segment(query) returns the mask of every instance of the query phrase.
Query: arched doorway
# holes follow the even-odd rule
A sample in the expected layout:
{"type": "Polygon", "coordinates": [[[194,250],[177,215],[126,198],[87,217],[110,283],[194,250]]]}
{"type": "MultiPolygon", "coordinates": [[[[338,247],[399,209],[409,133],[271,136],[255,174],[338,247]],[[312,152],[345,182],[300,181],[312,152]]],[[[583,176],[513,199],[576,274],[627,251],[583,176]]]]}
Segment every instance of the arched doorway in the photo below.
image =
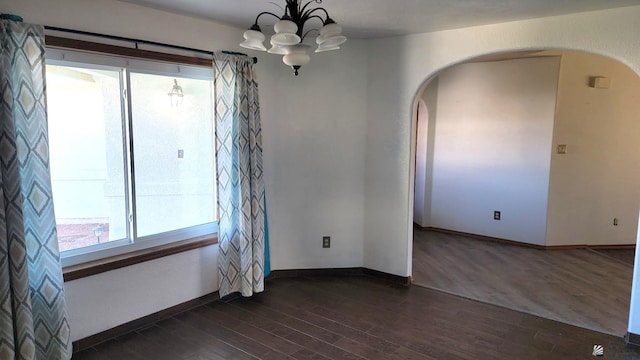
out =
{"type": "MultiPolygon", "coordinates": [[[[633,55],[640,53],[640,44],[637,40],[637,19],[640,15],[640,7],[627,7],[618,9],[535,19],[393,38],[370,40],[369,45],[367,72],[374,75],[367,78],[367,135],[365,163],[365,219],[363,264],[368,268],[404,277],[412,276],[413,211],[414,166],[412,162],[414,147],[416,98],[430,78],[443,69],[479,56],[509,52],[548,49],[562,49],[582,51],[608,56],[627,65],[640,75],[640,59],[633,55]]],[[[632,304],[628,329],[629,334],[640,334],[640,266],[636,266],[632,291],[632,304]]]]}
{"type": "MultiPolygon", "coordinates": [[[[512,53],[480,58],[469,65],[457,65],[438,73],[438,109],[439,129],[434,137],[440,155],[431,165],[438,174],[432,178],[433,212],[426,225],[459,232],[526,243],[537,247],[589,245],[593,246],[624,245],[635,242],[639,196],[631,176],[636,176],[635,167],[624,154],[640,153],[635,147],[640,139],[640,131],[635,131],[635,103],[626,94],[640,92],[640,79],[626,66],[608,58],[584,53],[556,52],[512,53]],[[612,78],[618,79],[616,90],[604,86],[612,78]],[[500,211],[503,219],[493,220],[493,210],[500,211]],[[624,217],[625,228],[620,227],[620,217],[624,217]],[[610,119],[605,126],[601,120],[604,116],[610,119]],[[603,84],[596,84],[595,79],[602,79],[603,84]]],[[[565,282],[558,276],[575,257],[555,256],[559,267],[554,269],[550,263],[538,268],[532,265],[545,262],[539,258],[520,258],[526,251],[495,255],[507,266],[511,259],[521,263],[516,266],[499,268],[496,272],[523,276],[501,278],[500,274],[485,273],[484,281],[494,282],[490,287],[461,293],[460,288],[443,289],[466,296],[545,316],[546,310],[535,305],[549,300],[548,317],[621,336],[626,331],[633,264],[624,268],[613,259],[612,269],[605,269],[596,252],[574,249],[572,255],[581,257],[582,265],[591,263],[603,271],[590,273],[587,268],[572,281],[565,282]],[[619,324],[601,325],[597,319],[589,323],[598,307],[583,306],[584,319],[573,321],[571,312],[577,306],[557,303],[570,301],[572,296],[578,301],[596,303],[602,306],[603,318],[617,317],[619,324]],[[598,289],[621,279],[626,280],[626,294],[622,291],[622,304],[615,299],[609,304],[595,293],[588,299],[589,281],[598,289]],[[532,287],[496,286],[501,281],[524,285],[529,279],[532,287]],[[565,305],[566,319],[552,313],[554,303],[560,309],[565,305]],[[612,307],[623,314],[606,314],[612,307]],[[582,281],[583,289],[571,288],[582,281]],[[612,272],[610,280],[606,278],[607,271],[612,272]],[[603,281],[598,287],[596,277],[603,281]],[[545,292],[546,287],[557,289],[545,292]]],[[[466,286],[481,280],[482,267],[470,266],[470,273],[452,271],[462,278],[472,279],[466,286]]],[[[440,267],[457,266],[470,258],[441,263],[440,267]]],[[[418,137],[416,145],[416,160],[424,147],[418,137]]],[[[494,245],[477,250],[481,252],[496,251],[494,245]]],[[[416,164],[416,188],[420,171],[416,164]]],[[[420,284],[414,264],[414,279],[420,284]]],[[[421,93],[416,101],[426,101],[421,93]]],[[[464,254],[473,259],[473,251],[464,254]]],[[[434,287],[443,287],[436,280],[434,287]]],[[[424,84],[427,91],[433,86],[424,84]]]]}

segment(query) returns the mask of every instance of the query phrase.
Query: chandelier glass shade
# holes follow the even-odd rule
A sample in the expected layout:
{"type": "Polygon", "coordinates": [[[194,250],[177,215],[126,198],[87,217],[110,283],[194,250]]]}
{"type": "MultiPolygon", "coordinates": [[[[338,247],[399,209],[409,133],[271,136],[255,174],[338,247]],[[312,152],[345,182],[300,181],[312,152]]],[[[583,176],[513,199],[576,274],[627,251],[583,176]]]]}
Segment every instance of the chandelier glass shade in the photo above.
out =
{"type": "Polygon", "coordinates": [[[313,0],[303,3],[298,0],[285,0],[284,13],[282,17],[270,12],[262,12],[257,16],[253,25],[244,34],[244,41],[239,45],[245,48],[260,51],[266,51],[272,54],[283,55],[283,61],[286,65],[291,66],[296,77],[299,73],[299,69],[310,61],[308,52],[313,46],[302,43],[312,31],[319,32],[316,41],[317,48],[316,53],[340,49],[340,45],[346,42],[347,38],[342,33],[342,28],[332,19],[323,7],[312,7],[312,3],[321,4],[323,0],[313,0]],[[270,39],[271,48],[267,49],[264,44],[266,38],[258,24],[259,19],[264,15],[274,16],[277,20],[274,26],[274,33],[270,39]],[[305,29],[305,25],[312,19],[318,20],[323,26],[319,29],[315,28],[305,29]]]}

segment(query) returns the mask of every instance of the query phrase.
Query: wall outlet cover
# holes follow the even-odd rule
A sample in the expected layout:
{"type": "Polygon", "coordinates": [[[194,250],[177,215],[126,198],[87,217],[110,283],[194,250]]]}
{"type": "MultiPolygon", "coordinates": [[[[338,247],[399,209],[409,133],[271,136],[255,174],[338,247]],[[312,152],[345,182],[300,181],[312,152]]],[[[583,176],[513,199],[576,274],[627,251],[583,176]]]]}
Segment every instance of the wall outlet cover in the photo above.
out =
{"type": "Polygon", "coordinates": [[[330,236],[323,236],[322,241],[322,247],[325,248],[330,248],[331,243],[331,239],[330,236]]]}

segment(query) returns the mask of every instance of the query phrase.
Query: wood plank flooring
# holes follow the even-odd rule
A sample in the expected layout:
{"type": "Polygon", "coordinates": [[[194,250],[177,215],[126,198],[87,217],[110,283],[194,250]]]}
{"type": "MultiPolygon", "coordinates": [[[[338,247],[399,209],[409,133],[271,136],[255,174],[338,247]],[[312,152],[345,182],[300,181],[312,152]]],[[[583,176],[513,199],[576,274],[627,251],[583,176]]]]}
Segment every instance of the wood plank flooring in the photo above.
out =
{"type": "Polygon", "coordinates": [[[192,310],[74,355],[74,360],[105,359],[131,360],[273,359],[310,359],[317,360],[340,359],[367,360],[389,359],[589,359],[594,344],[603,344],[606,359],[640,359],[640,350],[625,345],[622,338],[592,331],[570,325],[416,286],[409,288],[396,286],[369,277],[314,277],[310,278],[284,278],[268,281],[266,292],[249,299],[238,298],[225,302],[219,301],[192,310]]]}
{"type": "Polygon", "coordinates": [[[462,236],[415,229],[414,233],[413,270],[414,284],[441,290],[462,296],[582,327],[621,336],[627,331],[633,265],[590,250],[558,250],[548,251],[483,241],[462,236]]]}
{"type": "Polygon", "coordinates": [[[633,266],[635,258],[635,249],[597,249],[596,252],[616,259],[622,262],[633,266]]]}

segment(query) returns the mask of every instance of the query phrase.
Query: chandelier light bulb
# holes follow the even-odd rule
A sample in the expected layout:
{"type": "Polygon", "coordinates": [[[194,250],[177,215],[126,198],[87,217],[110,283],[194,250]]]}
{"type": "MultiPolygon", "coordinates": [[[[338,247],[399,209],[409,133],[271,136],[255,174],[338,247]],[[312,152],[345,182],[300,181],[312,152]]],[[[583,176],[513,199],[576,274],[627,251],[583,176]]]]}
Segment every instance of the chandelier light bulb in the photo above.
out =
{"type": "Polygon", "coordinates": [[[302,66],[308,64],[310,61],[310,56],[307,54],[303,52],[304,53],[291,53],[284,56],[283,57],[283,61],[286,65],[293,66],[302,66]]]}
{"type": "Polygon", "coordinates": [[[305,65],[310,62],[310,57],[307,53],[307,49],[311,46],[303,44],[292,46],[287,54],[283,56],[283,61],[286,65],[293,66],[301,66],[305,65]]]}
{"type": "Polygon", "coordinates": [[[328,46],[324,44],[320,44],[315,51],[315,53],[319,53],[329,51],[335,50],[339,50],[340,48],[340,46],[328,46]]]}
{"type": "Polygon", "coordinates": [[[272,54],[285,55],[288,53],[287,46],[283,46],[275,44],[273,41],[273,39],[271,39],[270,42],[272,46],[267,52],[272,54]]]}
{"type": "Polygon", "coordinates": [[[239,45],[242,47],[254,50],[263,51],[267,50],[263,43],[265,40],[265,36],[262,32],[250,29],[244,32],[244,37],[245,41],[239,45]]]}
{"type": "Polygon", "coordinates": [[[333,36],[340,35],[342,32],[342,27],[338,25],[338,24],[334,22],[323,26],[321,30],[320,31],[320,35],[322,35],[328,38],[333,36]]]}
{"type": "Polygon", "coordinates": [[[335,47],[341,45],[347,41],[346,37],[341,35],[337,35],[329,38],[324,39],[324,40],[320,45],[328,48],[335,47]]]}
{"type": "Polygon", "coordinates": [[[281,20],[275,24],[274,29],[276,34],[271,37],[271,42],[276,45],[293,45],[297,44],[301,42],[301,38],[295,33],[298,31],[298,27],[293,21],[287,20],[281,20]]]}
{"type": "Polygon", "coordinates": [[[310,56],[306,53],[310,46],[305,44],[297,44],[299,45],[289,46],[287,54],[283,56],[283,62],[287,65],[291,66],[294,70],[295,76],[298,76],[300,67],[307,64],[310,62],[310,56]]]}
{"type": "Polygon", "coordinates": [[[274,26],[274,31],[279,34],[280,33],[289,33],[294,34],[298,31],[298,27],[293,21],[289,20],[279,20],[274,26]]]}

